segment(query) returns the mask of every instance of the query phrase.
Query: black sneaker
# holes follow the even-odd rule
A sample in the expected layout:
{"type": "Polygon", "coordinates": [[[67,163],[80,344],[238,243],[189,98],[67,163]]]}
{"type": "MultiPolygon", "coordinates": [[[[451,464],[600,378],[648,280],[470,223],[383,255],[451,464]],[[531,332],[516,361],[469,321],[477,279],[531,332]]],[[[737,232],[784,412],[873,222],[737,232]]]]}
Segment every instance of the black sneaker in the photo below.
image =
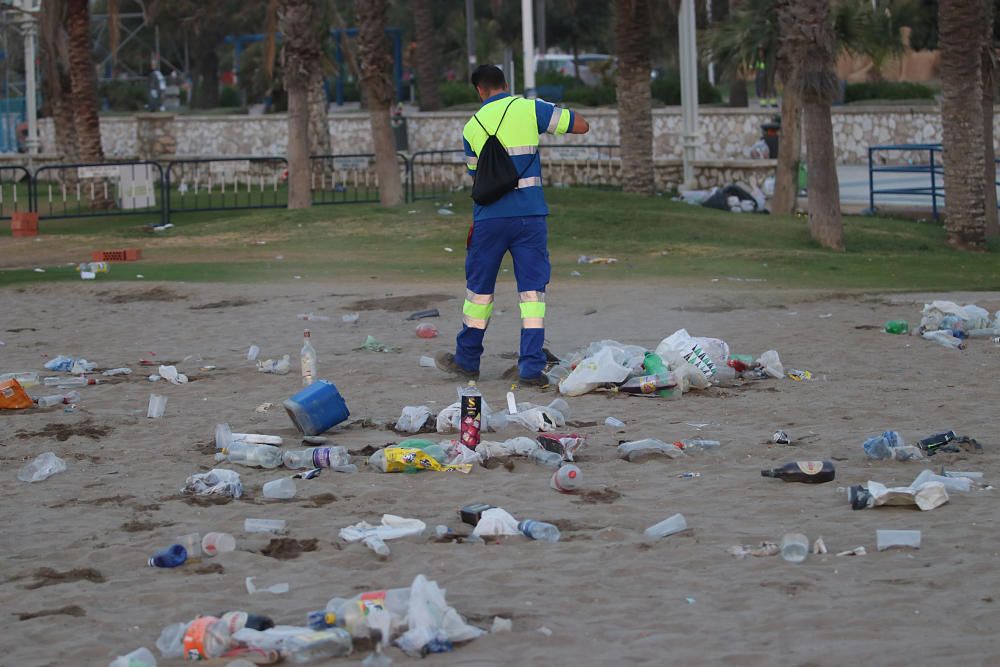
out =
{"type": "Polygon", "coordinates": [[[530,378],[519,377],[517,381],[517,385],[524,387],[534,387],[542,389],[548,389],[551,383],[548,376],[543,372],[535,376],[530,378]]]}
{"type": "Polygon", "coordinates": [[[434,359],[436,367],[443,372],[458,376],[468,380],[478,380],[479,376],[479,371],[473,371],[463,368],[456,362],[453,354],[448,352],[440,352],[435,355],[434,359]]]}
{"type": "Polygon", "coordinates": [[[517,364],[515,364],[503,372],[501,378],[505,380],[517,380],[519,376],[519,369],[517,364]]]}

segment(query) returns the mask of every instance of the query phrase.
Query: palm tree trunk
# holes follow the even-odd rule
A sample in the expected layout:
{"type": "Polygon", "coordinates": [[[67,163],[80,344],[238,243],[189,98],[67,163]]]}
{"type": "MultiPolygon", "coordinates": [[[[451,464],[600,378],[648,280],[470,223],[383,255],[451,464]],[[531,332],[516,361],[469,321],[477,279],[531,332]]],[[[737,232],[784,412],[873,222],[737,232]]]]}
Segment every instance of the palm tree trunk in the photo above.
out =
{"type": "Polygon", "coordinates": [[[307,208],[311,206],[311,194],[309,149],[310,121],[309,102],[310,86],[319,72],[320,50],[314,29],[318,13],[313,0],[280,0],[277,11],[279,28],[283,35],[284,84],[288,99],[288,143],[287,150],[288,172],[288,209],[307,208]]]}
{"type": "Polygon", "coordinates": [[[946,230],[949,243],[962,248],[981,248],[985,246],[986,219],[985,157],[983,106],[984,94],[982,73],[983,9],[981,0],[951,0],[939,3],[939,23],[940,77],[942,84],[941,112],[943,129],[944,184],[946,193],[946,230]]]}
{"type": "Polygon", "coordinates": [[[217,108],[220,100],[219,87],[219,60],[214,44],[206,44],[203,49],[197,50],[195,54],[195,84],[192,96],[192,108],[201,109],[217,108]]]}
{"type": "MultiPolygon", "coordinates": [[[[791,44],[780,36],[776,64],[777,73],[783,84],[781,104],[781,130],[774,193],[771,203],[772,213],[793,215],[796,209],[798,186],[798,169],[801,156],[801,105],[798,93],[794,86],[795,70],[795,62],[791,44]]],[[[780,22],[790,9],[791,0],[780,0],[776,3],[775,12],[780,22]]]]}
{"type": "Polygon", "coordinates": [[[837,47],[829,15],[830,5],[829,0],[798,0],[790,4],[780,18],[782,31],[795,66],[793,70],[793,88],[801,97],[810,181],[808,203],[810,235],[823,246],[834,250],[844,250],[843,231],[830,108],[839,88],[834,69],[837,47]]]}
{"type": "MultiPolygon", "coordinates": [[[[56,151],[64,162],[70,163],[78,161],[73,111],[70,101],[72,86],[69,72],[68,39],[64,26],[66,9],[64,0],[51,0],[42,6],[39,37],[43,74],[42,78],[44,89],[43,95],[54,124],[56,151]]],[[[75,171],[72,175],[75,181],[75,171]]]]}
{"type": "Polygon", "coordinates": [[[985,14],[983,23],[984,33],[984,41],[981,53],[981,72],[983,84],[983,96],[982,105],[984,136],[983,144],[985,152],[984,158],[985,176],[984,182],[985,202],[984,210],[986,219],[985,234],[988,238],[1000,236],[1000,221],[998,217],[996,186],[997,171],[995,159],[993,122],[995,95],[996,48],[993,35],[995,12],[992,0],[983,0],[985,14]]]}
{"type": "Polygon", "coordinates": [[[104,158],[101,142],[100,124],[98,109],[96,75],[90,49],[90,17],[88,0],[67,0],[66,22],[69,46],[70,78],[72,89],[73,106],[75,110],[74,127],[76,134],[79,159],[85,162],[102,162],[104,158]]]}
{"type": "Polygon", "coordinates": [[[436,37],[439,28],[435,25],[432,0],[413,0],[416,35],[416,61],[419,107],[421,111],[431,111],[440,109],[442,105],[439,92],[440,74],[440,64],[438,41],[436,37]]]}
{"type": "Polygon", "coordinates": [[[361,67],[361,85],[368,105],[374,148],[381,203],[386,206],[399,205],[403,200],[402,183],[390,121],[390,110],[393,94],[390,74],[392,63],[385,34],[388,6],[388,0],[354,0],[358,27],[358,48],[361,67]]]}
{"type": "Polygon", "coordinates": [[[648,0],[615,0],[616,18],[615,26],[616,46],[619,63],[617,82],[617,99],[622,170],[621,176],[623,191],[651,196],[655,194],[650,76],[651,68],[650,39],[650,10],[648,0]]]}
{"type": "Polygon", "coordinates": [[[331,141],[327,111],[328,103],[321,70],[317,67],[312,74],[312,79],[309,85],[308,105],[309,109],[309,148],[311,155],[329,155],[331,151],[331,141]]]}

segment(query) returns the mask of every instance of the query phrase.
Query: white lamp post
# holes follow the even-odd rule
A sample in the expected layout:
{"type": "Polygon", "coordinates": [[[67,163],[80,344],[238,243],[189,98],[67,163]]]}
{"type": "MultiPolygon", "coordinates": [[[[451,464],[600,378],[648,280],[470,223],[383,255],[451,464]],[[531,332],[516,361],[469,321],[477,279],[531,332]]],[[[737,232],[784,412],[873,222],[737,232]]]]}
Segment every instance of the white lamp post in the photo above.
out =
{"type": "Polygon", "coordinates": [[[678,20],[682,110],[683,179],[685,189],[696,189],[697,185],[694,175],[694,162],[696,154],[698,125],[697,49],[696,42],[695,8],[694,0],[682,0],[678,20]]]}
{"type": "Polygon", "coordinates": [[[522,10],[522,31],[523,53],[524,80],[523,89],[525,97],[536,97],[534,54],[534,31],[533,22],[534,16],[532,0],[522,0],[521,4],[522,10]]]}
{"type": "Polygon", "coordinates": [[[36,155],[39,151],[39,142],[37,126],[36,81],[35,61],[36,57],[36,42],[38,31],[37,13],[41,10],[41,0],[5,0],[0,4],[3,8],[16,10],[18,15],[18,21],[24,41],[25,63],[25,93],[28,134],[25,143],[28,155],[36,155]]]}

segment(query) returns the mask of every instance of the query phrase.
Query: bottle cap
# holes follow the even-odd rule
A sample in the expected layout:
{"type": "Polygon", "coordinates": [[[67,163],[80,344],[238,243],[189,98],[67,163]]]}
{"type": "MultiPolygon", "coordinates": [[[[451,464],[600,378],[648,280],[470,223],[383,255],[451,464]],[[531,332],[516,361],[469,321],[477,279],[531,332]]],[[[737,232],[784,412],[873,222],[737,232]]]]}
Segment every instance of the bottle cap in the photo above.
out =
{"type": "Polygon", "coordinates": [[[311,337],[311,333],[309,329],[305,329],[303,334],[305,338],[307,338],[311,337]]]}

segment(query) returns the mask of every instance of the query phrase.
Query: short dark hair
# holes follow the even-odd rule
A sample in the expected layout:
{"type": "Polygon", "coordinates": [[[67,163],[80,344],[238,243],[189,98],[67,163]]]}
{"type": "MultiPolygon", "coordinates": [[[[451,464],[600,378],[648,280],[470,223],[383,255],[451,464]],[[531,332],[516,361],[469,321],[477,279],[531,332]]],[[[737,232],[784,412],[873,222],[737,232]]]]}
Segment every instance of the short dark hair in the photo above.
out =
{"type": "Polygon", "coordinates": [[[495,65],[484,64],[476,68],[471,75],[470,80],[473,86],[477,88],[483,88],[487,90],[500,90],[506,88],[507,85],[503,71],[495,65]]]}

